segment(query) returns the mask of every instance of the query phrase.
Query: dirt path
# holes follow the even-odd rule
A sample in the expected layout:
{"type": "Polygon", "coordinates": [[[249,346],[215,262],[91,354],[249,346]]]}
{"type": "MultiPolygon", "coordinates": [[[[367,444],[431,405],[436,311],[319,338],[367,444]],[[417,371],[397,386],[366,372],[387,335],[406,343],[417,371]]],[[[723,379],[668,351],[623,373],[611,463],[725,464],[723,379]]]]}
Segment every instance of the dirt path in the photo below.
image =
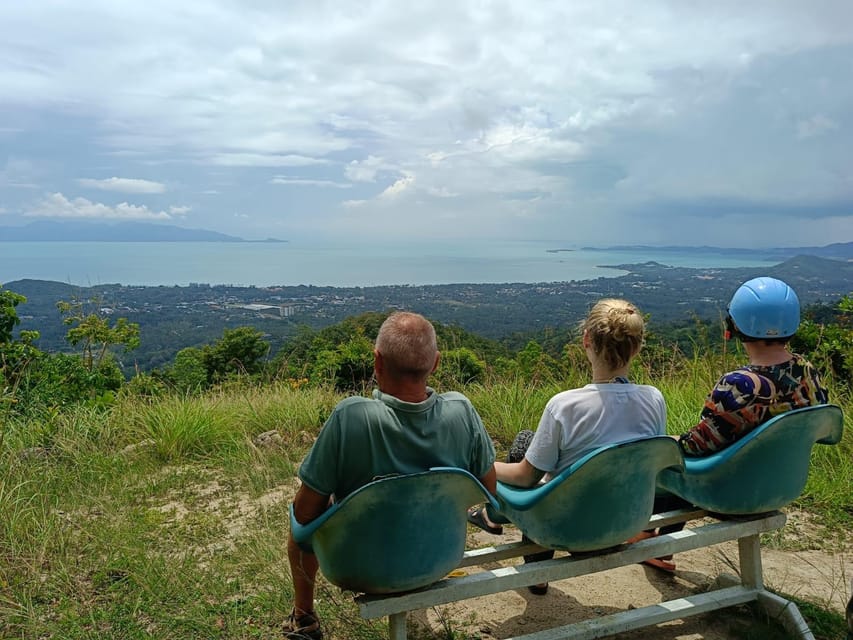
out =
{"type": "MultiPolygon", "coordinates": [[[[534,596],[525,589],[477,598],[418,613],[412,616],[418,623],[438,632],[448,621],[454,630],[487,640],[507,638],[705,591],[721,573],[732,574],[737,563],[737,543],[731,542],[676,555],[678,570],[674,576],[640,565],[627,566],[597,574],[552,583],[546,596],[534,596]]],[[[832,554],[817,551],[787,552],[764,549],[762,553],[766,584],[771,588],[843,612],[849,593],[850,578],[853,574],[853,554],[848,552],[832,554]]],[[[727,613],[715,612],[615,636],[626,639],[663,640],[727,640],[735,636],[738,628],[745,629],[754,624],[748,615],[726,609],[727,613]]],[[[477,532],[471,535],[469,547],[494,545],[497,539],[489,534],[477,532]]],[[[515,541],[519,536],[514,529],[508,527],[500,542],[515,541]]]]}

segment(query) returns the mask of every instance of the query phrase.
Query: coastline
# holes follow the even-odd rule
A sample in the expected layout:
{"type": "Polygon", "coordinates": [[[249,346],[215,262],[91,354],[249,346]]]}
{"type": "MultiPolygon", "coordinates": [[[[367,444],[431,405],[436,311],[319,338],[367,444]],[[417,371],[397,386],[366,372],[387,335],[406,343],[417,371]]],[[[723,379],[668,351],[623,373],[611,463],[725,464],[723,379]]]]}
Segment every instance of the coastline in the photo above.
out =
{"type": "Polygon", "coordinates": [[[304,285],[332,287],[419,286],[476,283],[480,284],[569,282],[614,277],[622,266],[653,261],[675,267],[718,268],[766,266],[765,255],[731,257],[714,254],[670,253],[663,255],[622,251],[608,253],[559,248],[542,243],[424,244],[371,246],[312,244],[283,242],[68,242],[0,242],[0,283],[23,279],[54,281],[83,286],[117,282],[130,286],[187,286],[200,283],[266,287],[304,285]]]}

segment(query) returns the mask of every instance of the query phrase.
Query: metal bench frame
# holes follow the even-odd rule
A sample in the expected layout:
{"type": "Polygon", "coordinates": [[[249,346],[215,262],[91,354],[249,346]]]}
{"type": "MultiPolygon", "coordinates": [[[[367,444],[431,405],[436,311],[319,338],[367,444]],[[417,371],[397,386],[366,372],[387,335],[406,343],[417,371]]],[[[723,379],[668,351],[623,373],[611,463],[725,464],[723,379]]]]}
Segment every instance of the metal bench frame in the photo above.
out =
{"type": "MultiPolygon", "coordinates": [[[[772,618],[778,620],[793,637],[815,640],[795,604],[766,590],[763,580],[759,535],[781,528],[786,522],[786,515],[778,511],[761,514],[720,519],[703,510],[679,510],[656,515],[649,521],[649,528],[704,518],[704,522],[673,533],[597,552],[564,556],[546,561],[472,572],[461,578],[446,578],[425,588],[406,593],[386,595],[360,595],[355,598],[364,619],[389,616],[390,640],[406,640],[406,620],[409,612],[466,599],[522,588],[530,585],[590,574],[640,562],[646,559],[705,547],[733,540],[738,540],[740,579],[732,586],[722,587],[707,592],[512,638],[506,640],[585,640],[602,637],[745,603],[754,602],[772,618]]],[[[534,544],[514,543],[467,551],[459,567],[466,568],[518,557],[542,549],[534,544]]]]}

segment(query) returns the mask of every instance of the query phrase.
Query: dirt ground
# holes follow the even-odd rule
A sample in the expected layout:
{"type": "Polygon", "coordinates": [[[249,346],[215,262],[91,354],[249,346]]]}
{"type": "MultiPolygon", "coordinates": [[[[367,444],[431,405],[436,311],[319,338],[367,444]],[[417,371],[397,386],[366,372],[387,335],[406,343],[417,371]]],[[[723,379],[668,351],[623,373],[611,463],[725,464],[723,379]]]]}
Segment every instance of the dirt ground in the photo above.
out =
{"type": "MultiPolygon", "coordinates": [[[[720,574],[736,574],[738,544],[732,542],[688,552],[676,555],[677,571],[673,576],[639,564],[552,583],[546,596],[531,595],[527,588],[468,600],[412,614],[413,623],[439,632],[447,623],[453,629],[484,640],[504,639],[637,607],[653,604],[707,590],[720,574]]],[[[853,575],[853,555],[849,552],[826,553],[819,551],[786,552],[763,548],[762,553],[765,581],[768,587],[843,612],[849,595],[850,580],[853,575]]],[[[727,640],[755,623],[746,612],[729,609],[617,635],[613,638],[655,640],[727,640]]],[[[520,537],[514,528],[508,527],[500,538],[480,531],[470,535],[469,549],[514,541],[520,537]]]]}

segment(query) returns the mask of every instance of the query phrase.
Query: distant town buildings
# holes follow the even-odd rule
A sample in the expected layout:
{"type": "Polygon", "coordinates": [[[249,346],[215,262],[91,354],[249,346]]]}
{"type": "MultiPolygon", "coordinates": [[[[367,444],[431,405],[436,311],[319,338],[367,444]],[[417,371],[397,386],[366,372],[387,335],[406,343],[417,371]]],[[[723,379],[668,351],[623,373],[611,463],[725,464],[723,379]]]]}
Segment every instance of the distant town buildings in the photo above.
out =
{"type": "Polygon", "coordinates": [[[248,304],[243,304],[233,305],[237,308],[260,313],[272,313],[284,318],[292,317],[295,313],[297,305],[293,304],[281,305],[274,305],[255,303],[248,304]]]}

